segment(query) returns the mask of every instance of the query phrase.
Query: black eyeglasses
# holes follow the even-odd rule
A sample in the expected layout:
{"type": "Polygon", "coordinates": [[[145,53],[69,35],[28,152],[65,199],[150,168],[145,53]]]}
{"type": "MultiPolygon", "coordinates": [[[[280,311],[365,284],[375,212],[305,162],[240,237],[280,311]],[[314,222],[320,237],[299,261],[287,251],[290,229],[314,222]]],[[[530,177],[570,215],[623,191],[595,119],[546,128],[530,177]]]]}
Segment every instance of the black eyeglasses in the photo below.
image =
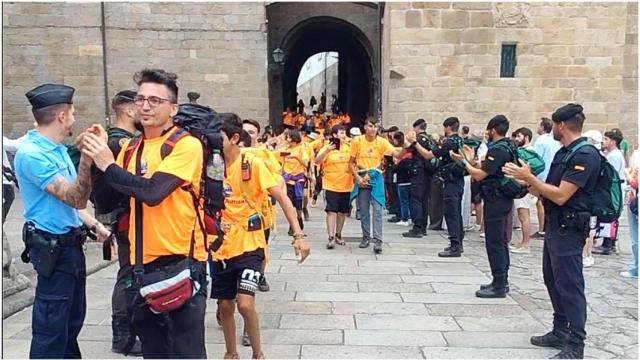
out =
{"type": "Polygon", "coordinates": [[[145,101],[147,101],[151,107],[156,107],[163,103],[164,102],[168,102],[172,103],[175,101],[168,99],[162,98],[154,96],[149,96],[148,98],[140,95],[139,95],[134,98],[134,103],[138,106],[143,106],[145,101]]]}

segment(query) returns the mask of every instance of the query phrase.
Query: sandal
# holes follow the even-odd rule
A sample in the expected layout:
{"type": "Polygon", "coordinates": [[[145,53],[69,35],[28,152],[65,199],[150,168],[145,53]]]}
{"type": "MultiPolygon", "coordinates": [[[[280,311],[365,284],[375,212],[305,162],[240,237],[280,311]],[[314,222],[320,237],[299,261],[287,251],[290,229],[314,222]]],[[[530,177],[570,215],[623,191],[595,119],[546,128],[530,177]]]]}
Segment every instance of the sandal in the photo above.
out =
{"type": "Polygon", "coordinates": [[[334,243],[334,237],[329,237],[328,242],[326,246],[327,249],[334,249],[335,244],[334,243]]]}
{"type": "Polygon", "coordinates": [[[237,352],[232,354],[226,353],[225,352],[223,359],[240,359],[239,355],[237,352]]]}
{"type": "Polygon", "coordinates": [[[341,234],[335,234],[335,240],[336,244],[343,246],[347,244],[346,243],[342,238],[341,234]]]}
{"type": "Polygon", "coordinates": [[[261,353],[256,356],[255,354],[252,354],[252,359],[265,359],[265,357],[264,353],[261,353]]]}

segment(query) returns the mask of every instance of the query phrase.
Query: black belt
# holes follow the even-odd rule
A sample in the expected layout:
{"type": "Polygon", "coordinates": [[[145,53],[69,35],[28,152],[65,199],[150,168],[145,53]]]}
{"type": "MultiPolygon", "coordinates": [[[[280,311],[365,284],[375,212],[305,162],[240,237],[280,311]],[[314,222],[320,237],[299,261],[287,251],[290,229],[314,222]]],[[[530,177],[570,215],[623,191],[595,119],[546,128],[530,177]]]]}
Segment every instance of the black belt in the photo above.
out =
{"type": "Polygon", "coordinates": [[[75,246],[81,246],[85,243],[87,235],[87,231],[85,227],[79,227],[77,228],[72,228],[72,230],[64,234],[56,235],[58,234],[53,234],[40,230],[36,230],[37,233],[39,233],[48,239],[55,239],[60,246],[72,247],[75,246]]]}

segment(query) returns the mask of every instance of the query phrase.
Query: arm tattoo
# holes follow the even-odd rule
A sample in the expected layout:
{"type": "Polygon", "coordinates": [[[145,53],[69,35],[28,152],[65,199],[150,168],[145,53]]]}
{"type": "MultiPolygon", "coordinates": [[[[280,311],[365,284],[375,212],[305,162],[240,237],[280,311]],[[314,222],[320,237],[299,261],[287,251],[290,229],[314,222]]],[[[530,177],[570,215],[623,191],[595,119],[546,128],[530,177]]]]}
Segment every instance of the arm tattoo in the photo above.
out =
{"type": "Polygon", "coordinates": [[[46,187],[46,191],[73,208],[80,209],[86,208],[86,205],[91,192],[91,175],[90,171],[91,163],[81,161],[78,170],[78,176],[74,181],[70,182],[62,176],[58,176],[46,187]]]}

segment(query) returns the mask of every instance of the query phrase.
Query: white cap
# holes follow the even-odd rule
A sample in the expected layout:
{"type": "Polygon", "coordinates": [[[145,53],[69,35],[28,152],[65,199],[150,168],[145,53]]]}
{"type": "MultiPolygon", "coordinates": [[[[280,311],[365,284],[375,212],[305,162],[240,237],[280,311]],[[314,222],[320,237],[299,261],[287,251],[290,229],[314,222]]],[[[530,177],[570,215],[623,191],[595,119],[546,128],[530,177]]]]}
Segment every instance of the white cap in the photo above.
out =
{"type": "Polygon", "coordinates": [[[589,130],[582,134],[583,137],[586,137],[591,140],[592,143],[597,144],[601,144],[603,140],[603,136],[601,132],[596,130],[589,130]]]}
{"type": "Polygon", "coordinates": [[[357,136],[361,135],[361,132],[359,128],[358,127],[354,127],[350,129],[350,135],[353,136],[357,136]]]}
{"type": "Polygon", "coordinates": [[[596,130],[589,130],[582,134],[582,136],[587,138],[598,150],[601,150],[602,146],[603,137],[601,132],[596,130]]]}

